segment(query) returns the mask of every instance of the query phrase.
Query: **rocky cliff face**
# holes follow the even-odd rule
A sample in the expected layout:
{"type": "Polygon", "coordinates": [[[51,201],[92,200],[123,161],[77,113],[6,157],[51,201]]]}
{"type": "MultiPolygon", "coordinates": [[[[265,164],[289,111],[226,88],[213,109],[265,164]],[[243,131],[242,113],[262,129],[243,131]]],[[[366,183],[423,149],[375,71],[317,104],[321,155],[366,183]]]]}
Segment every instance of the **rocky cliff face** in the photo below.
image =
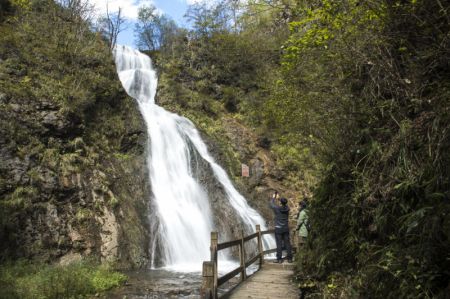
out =
{"type": "Polygon", "coordinates": [[[122,93],[115,106],[104,104],[94,105],[89,112],[91,116],[89,120],[72,113],[68,113],[58,104],[42,98],[25,99],[2,93],[0,102],[2,113],[0,124],[0,192],[3,211],[0,239],[1,256],[43,258],[48,260],[72,258],[82,255],[95,255],[107,259],[116,259],[131,265],[139,265],[145,263],[148,242],[145,221],[146,200],[149,190],[145,164],[144,147],[146,140],[138,110],[133,100],[122,93]],[[115,118],[121,118],[126,125],[123,131],[109,131],[108,124],[115,118]]]}
{"type": "Polygon", "coordinates": [[[209,149],[218,162],[226,168],[229,174],[233,179],[237,188],[247,199],[250,205],[261,213],[266,220],[269,227],[273,227],[273,213],[269,206],[269,200],[273,190],[277,190],[290,201],[290,205],[292,209],[291,217],[295,218],[295,208],[299,193],[284,184],[284,174],[277,165],[276,161],[270,151],[265,147],[264,142],[253,130],[238,120],[228,115],[223,115],[219,122],[222,134],[209,134],[204,130],[203,136],[208,142],[209,149]],[[249,177],[242,177],[241,172],[241,164],[246,164],[249,168],[249,177]]]}
{"type": "Polygon", "coordinates": [[[94,256],[106,260],[116,260],[122,267],[136,267],[144,265],[147,261],[149,239],[147,229],[147,201],[149,188],[145,164],[145,149],[146,139],[143,122],[135,102],[125,94],[117,77],[111,53],[105,43],[79,22],[67,22],[60,16],[66,13],[56,6],[53,1],[44,2],[37,8],[32,7],[0,23],[0,259],[15,258],[33,258],[42,260],[67,262],[85,256],[94,256]]]}
{"type": "MultiPolygon", "coordinates": [[[[299,191],[294,187],[285,185],[284,175],[270,151],[269,141],[263,139],[253,129],[240,119],[238,114],[228,112],[220,102],[214,99],[213,95],[203,94],[190,87],[196,83],[192,81],[180,82],[173,79],[171,73],[166,73],[165,67],[161,66],[157,97],[157,103],[169,110],[173,111],[188,118],[193,121],[201,133],[203,140],[207,143],[209,151],[219,164],[225,169],[237,188],[247,199],[250,205],[261,213],[267,221],[269,226],[273,226],[273,213],[269,207],[269,199],[274,189],[278,190],[281,194],[290,200],[292,223],[294,223],[297,210],[296,204],[299,198],[299,191]],[[247,164],[250,169],[250,177],[241,177],[241,164],[247,164]]],[[[220,185],[213,176],[205,163],[199,163],[202,169],[198,175],[208,192],[215,215],[220,215],[216,220],[216,226],[219,232],[227,231],[226,227],[234,226],[230,232],[232,236],[223,236],[224,239],[230,239],[239,236],[239,228],[235,224],[240,222],[233,211],[226,202],[226,196],[220,185]]]]}

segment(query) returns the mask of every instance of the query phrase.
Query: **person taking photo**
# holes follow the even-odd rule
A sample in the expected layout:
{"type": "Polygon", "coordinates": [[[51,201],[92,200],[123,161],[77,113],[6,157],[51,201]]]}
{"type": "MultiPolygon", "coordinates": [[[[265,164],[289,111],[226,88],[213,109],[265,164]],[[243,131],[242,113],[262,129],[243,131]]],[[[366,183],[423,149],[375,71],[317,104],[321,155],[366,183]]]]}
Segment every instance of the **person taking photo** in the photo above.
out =
{"type": "Polygon", "coordinates": [[[286,258],[289,263],[292,263],[292,250],[290,242],[289,229],[288,223],[289,215],[290,210],[287,204],[287,198],[280,198],[280,197],[277,191],[275,191],[272,196],[270,202],[270,206],[274,212],[275,218],[275,235],[277,250],[275,263],[282,263],[283,261],[282,255],[283,243],[287,252],[286,258]]]}

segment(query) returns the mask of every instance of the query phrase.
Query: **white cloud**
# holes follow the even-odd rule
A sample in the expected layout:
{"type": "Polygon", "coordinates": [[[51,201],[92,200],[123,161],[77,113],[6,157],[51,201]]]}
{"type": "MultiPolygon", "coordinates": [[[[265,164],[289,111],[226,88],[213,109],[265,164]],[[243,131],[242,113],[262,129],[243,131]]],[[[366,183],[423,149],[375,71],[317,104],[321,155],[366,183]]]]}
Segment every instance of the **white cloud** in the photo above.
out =
{"type": "Polygon", "coordinates": [[[218,1],[214,0],[186,0],[186,2],[189,6],[190,5],[198,3],[203,3],[212,4],[218,1]]]}
{"type": "MultiPolygon", "coordinates": [[[[139,7],[146,5],[154,4],[154,0],[87,0],[94,5],[97,12],[99,16],[105,15],[108,7],[109,13],[117,12],[120,6],[122,11],[122,15],[127,19],[136,20],[138,15],[138,11],[139,7]]],[[[163,11],[158,10],[160,14],[163,11]]]]}

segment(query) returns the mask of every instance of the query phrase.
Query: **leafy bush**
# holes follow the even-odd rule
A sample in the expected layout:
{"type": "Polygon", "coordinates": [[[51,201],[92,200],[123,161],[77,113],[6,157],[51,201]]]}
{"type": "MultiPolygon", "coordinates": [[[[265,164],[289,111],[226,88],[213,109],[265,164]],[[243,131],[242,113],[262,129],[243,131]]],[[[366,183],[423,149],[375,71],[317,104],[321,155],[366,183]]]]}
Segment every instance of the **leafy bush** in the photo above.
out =
{"type": "Polygon", "coordinates": [[[107,290],[111,288],[119,286],[126,280],[126,276],[113,270],[107,266],[88,261],[77,262],[65,266],[41,264],[35,264],[25,261],[20,261],[3,265],[0,269],[0,297],[7,299],[21,298],[25,299],[30,298],[46,299],[59,298],[85,298],[90,295],[107,290]]]}
{"type": "MultiPolygon", "coordinates": [[[[446,10],[437,1],[382,1],[370,3],[355,1],[332,1],[324,0],[298,6],[305,18],[292,24],[292,33],[288,43],[284,62],[286,81],[281,87],[291,89],[300,83],[305,92],[296,99],[290,98],[293,103],[288,106],[298,116],[298,120],[307,124],[319,142],[313,149],[325,170],[315,192],[310,214],[313,231],[311,235],[310,246],[301,259],[301,275],[305,278],[313,276],[324,282],[335,272],[352,273],[352,278],[340,287],[356,290],[356,297],[386,298],[445,298],[450,276],[449,194],[450,186],[448,164],[450,160],[449,116],[448,109],[449,87],[447,78],[450,74],[449,60],[448,40],[443,33],[450,30],[446,10]]],[[[288,121],[283,128],[296,123],[288,121]]]]}

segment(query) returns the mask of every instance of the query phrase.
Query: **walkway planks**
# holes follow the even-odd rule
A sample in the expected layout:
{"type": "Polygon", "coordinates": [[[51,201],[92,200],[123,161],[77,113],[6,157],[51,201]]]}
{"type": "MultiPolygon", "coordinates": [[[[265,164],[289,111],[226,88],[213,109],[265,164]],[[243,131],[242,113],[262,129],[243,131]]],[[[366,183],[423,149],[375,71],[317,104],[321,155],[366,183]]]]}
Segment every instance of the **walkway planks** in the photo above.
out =
{"type": "Polygon", "coordinates": [[[294,265],[285,263],[281,264],[274,264],[269,261],[266,261],[261,270],[258,271],[243,282],[225,298],[230,299],[295,299],[299,298],[299,290],[291,280],[292,280],[294,265]]]}

